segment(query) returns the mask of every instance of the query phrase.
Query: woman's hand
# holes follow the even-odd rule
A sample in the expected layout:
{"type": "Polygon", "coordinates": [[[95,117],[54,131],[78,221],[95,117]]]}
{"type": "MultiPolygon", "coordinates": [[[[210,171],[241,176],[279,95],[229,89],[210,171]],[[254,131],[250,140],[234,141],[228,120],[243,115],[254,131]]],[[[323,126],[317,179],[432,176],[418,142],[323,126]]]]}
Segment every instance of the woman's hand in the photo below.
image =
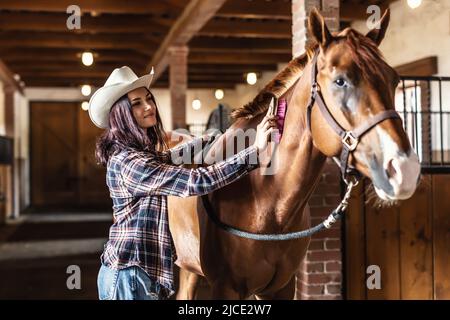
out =
{"type": "Polygon", "coordinates": [[[257,129],[256,136],[254,144],[257,148],[259,153],[262,153],[268,145],[268,138],[274,130],[278,130],[276,121],[277,121],[278,116],[272,114],[273,109],[269,107],[266,115],[260,123],[258,124],[257,129]]]}

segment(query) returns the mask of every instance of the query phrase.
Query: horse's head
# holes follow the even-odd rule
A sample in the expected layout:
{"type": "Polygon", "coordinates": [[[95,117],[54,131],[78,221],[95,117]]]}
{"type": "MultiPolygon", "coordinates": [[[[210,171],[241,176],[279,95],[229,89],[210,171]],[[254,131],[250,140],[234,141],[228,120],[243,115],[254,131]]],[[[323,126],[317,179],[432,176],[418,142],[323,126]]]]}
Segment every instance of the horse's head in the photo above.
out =
{"type": "MultiPolygon", "coordinates": [[[[339,33],[331,34],[326,25],[323,18],[317,11],[313,10],[309,18],[309,30],[319,45],[319,52],[317,60],[317,82],[324,101],[329,111],[334,118],[346,131],[350,131],[362,125],[378,114],[394,109],[394,94],[400,78],[395,70],[384,61],[377,47],[384,37],[389,21],[389,10],[384,14],[377,29],[373,29],[365,36],[352,29],[348,28],[339,33]]],[[[417,155],[411,147],[406,133],[403,128],[401,119],[389,118],[380,122],[362,136],[356,148],[349,157],[349,162],[361,173],[371,179],[379,197],[384,200],[398,200],[410,198],[415,191],[420,171],[420,166],[417,155]]],[[[313,108],[311,115],[311,127],[314,144],[321,152],[328,156],[339,156],[343,145],[342,140],[335,132],[318,108],[313,108]]]]}

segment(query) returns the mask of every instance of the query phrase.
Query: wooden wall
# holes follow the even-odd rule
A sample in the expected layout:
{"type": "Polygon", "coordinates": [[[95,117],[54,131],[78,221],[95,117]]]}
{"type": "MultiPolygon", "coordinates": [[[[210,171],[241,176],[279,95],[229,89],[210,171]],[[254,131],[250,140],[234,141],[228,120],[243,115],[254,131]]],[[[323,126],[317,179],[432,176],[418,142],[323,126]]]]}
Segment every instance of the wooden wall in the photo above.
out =
{"type": "Polygon", "coordinates": [[[422,181],[413,197],[403,202],[397,207],[380,209],[373,206],[373,202],[368,201],[367,186],[362,185],[354,192],[346,218],[345,229],[345,294],[347,299],[450,299],[450,175],[423,175],[422,181]],[[366,280],[368,276],[365,269],[370,265],[378,265],[381,270],[381,289],[367,289],[366,280]]]}

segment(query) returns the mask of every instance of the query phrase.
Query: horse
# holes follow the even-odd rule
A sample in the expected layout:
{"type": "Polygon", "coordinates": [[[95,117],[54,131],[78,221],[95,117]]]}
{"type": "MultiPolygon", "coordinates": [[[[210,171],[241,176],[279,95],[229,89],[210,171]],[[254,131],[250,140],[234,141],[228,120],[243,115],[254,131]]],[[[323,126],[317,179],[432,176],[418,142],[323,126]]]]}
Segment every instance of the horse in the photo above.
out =
{"type": "MultiPolygon", "coordinates": [[[[315,41],[304,54],[292,60],[250,103],[233,111],[234,123],[212,146],[205,159],[210,159],[234,147],[235,130],[255,129],[263,118],[273,96],[286,99],[288,105],[282,139],[271,152],[271,160],[278,164],[276,173],[271,175],[260,173],[268,167],[261,166],[242,178],[208,195],[216,216],[222,223],[250,232],[264,234],[286,233],[310,228],[308,200],[317,184],[327,157],[335,157],[341,153],[345,140],[338,136],[321,110],[311,102],[311,87],[317,87],[330,114],[347,132],[369,121],[371,125],[359,139],[357,147],[348,154],[348,164],[372,182],[379,198],[385,201],[395,201],[410,198],[415,191],[420,173],[419,161],[403,128],[401,119],[393,116],[395,89],[400,79],[396,71],[386,63],[378,48],[385,35],[390,19],[389,9],[382,16],[379,27],[364,35],[350,28],[332,34],[319,13],[314,9],[309,16],[308,28],[315,41]],[[379,113],[390,113],[382,119],[374,120],[379,113]]],[[[176,250],[177,259],[175,263],[181,268],[177,299],[194,299],[200,277],[205,276],[211,288],[211,299],[245,299],[253,295],[258,299],[293,299],[295,295],[295,275],[311,241],[309,237],[285,241],[260,241],[242,238],[224,231],[208,218],[200,197],[169,197],[169,224],[176,250]]]]}

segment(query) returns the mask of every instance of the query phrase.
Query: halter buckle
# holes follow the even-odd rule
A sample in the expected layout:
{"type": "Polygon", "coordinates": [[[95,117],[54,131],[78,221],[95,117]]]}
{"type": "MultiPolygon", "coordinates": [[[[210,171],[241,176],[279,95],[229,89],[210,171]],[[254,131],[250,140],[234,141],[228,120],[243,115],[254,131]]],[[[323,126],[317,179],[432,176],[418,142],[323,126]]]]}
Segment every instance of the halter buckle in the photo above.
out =
{"type": "Polygon", "coordinates": [[[318,93],[316,92],[320,92],[320,87],[317,82],[314,82],[311,86],[311,94],[314,95],[318,93]]]}
{"type": "Polygon", "coordinates": [[[355,137],[351,131],[347,131],[342,139],[342,142],[346,148],[350,151],[354,151],[356,148],[359,142],[358,138],[355,137]]]}

